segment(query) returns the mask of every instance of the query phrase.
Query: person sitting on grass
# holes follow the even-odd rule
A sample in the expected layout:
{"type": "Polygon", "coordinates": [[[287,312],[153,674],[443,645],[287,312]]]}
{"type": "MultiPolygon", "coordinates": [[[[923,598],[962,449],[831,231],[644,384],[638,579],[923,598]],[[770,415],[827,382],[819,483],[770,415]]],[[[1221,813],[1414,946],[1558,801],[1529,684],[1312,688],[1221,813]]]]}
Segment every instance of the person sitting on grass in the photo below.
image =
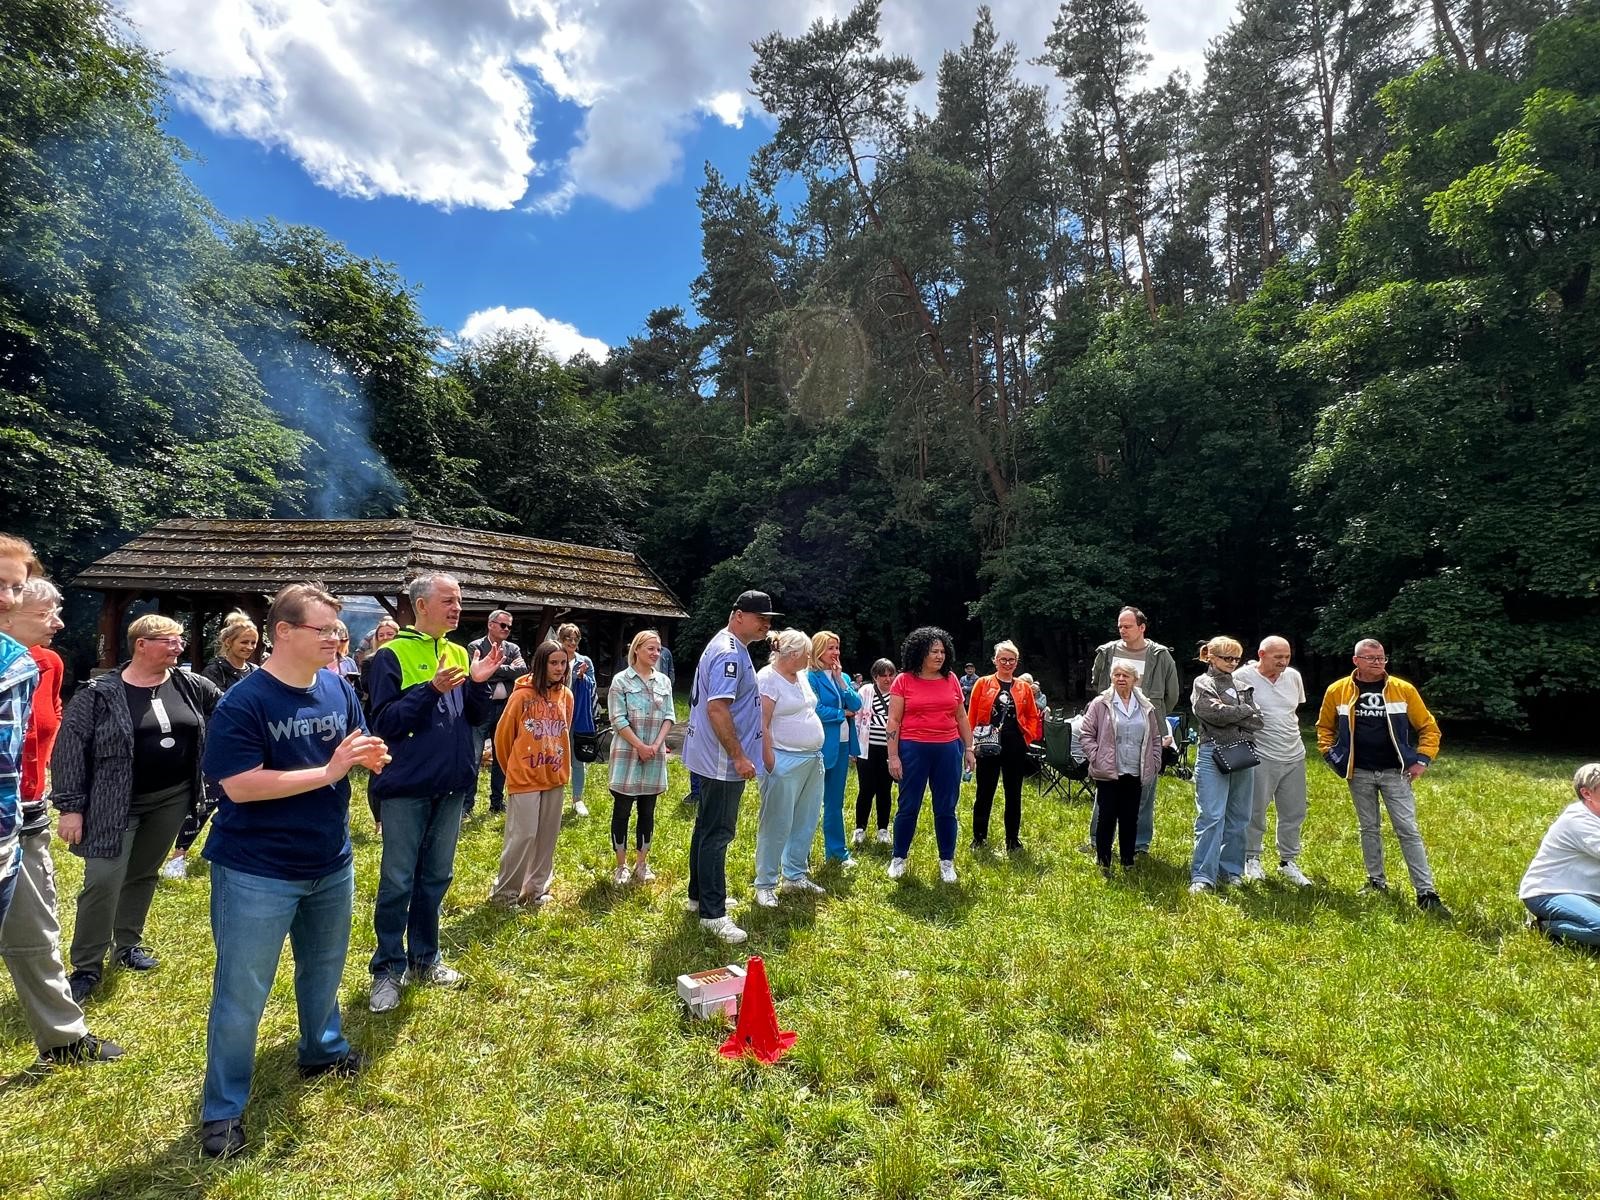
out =
{"type": "Polygon", "coordinates": [[[506,816],[503,847],[498,872],[489,897],[492,903],[507,905],[519,903],[541,906],[550,902],[554,856],[563,813],[565,789],[571,777],[570,739],[574,707],[574,696],[564,682],[568,677],[568,653],[560,643],[546,641],[536,647],[531,672],[518,680],[495,729],[495,752],[506,780],[506,816]]]}
{"type": "Polygon", "coordinates": [[[219,782],[223,797],[202,854],[211,864],[211,924],[217,955],[207,1027],[206,1066],[199,1135],[202,1153],[212,1158],[236,1154],[246,1145],[242,1116],[250,1093],[260,1022],[287,937],[291,945],[300,1036],[296,1056],[301,1077],[354,1076],[366,1063],[343,1035],[338,992],[348,953],[354,892],[353,851],[349,836],[349,772],[358,764],[379,775],[388,761],[386,743],[368,733],[355,690],[326,668],[337,654],[339,602],[315,583],[289,584],[275,596],[265,621],[274,649],[265,664],[226,693],[212,717],[204,757],[204,775],[219,782]]]}
{"type": "Polygon", "coordinates": [[[1572,782],[1577,798],[1559,814],[1545,835],[1519,886],[1519,897],[1530,912],[1538,930],[1557,940],[1569,940],[1600,949],[1600,763],[1590,762],[1578,768],[1572,782]]]}

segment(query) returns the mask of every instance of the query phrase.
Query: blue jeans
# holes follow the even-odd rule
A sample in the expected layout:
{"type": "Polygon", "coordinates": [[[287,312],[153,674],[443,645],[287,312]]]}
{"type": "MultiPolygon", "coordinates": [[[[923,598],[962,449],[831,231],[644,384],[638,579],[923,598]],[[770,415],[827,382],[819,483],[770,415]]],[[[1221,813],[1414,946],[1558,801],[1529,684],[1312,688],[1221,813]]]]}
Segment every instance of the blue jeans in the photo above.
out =
{"type": "Polygon", "coordinates": [[[761,776],[761,799],[756,844],[755,887],[774,888],[779,881],[780,866],[784,879],[804,878],[808,873],[810,848],[815,835],[819,812],[824,800],[824,775],[820,753],[793,754],[775,750],[775,773],[761,776]]]}
{"type": "Polygon", "coordinates": [[[1210,744],[1201,744],[1197,749],[1194,777],[1197,810],[1194,852],[1191,869],[1191,881],[1217,884],[1219,872],[1230,881],[1239,878],[1244,868],[1246,835],[1253,804],[1253,768],[1227,773],[1218,770],[1212,757],[1210,744]]]}
{"type": "Polygon", "coordinates": [[[489,803],[492,811],[501,811],[504,807],[505,777],[497,754],[493,753],[493,739],[498,722],[506,706],[505,701],[497,701],[492,703],[484,722],[474,727],[472,741],[475,769],[474,785],[464,806],[466,813],[474,809],[477,793],[477,784],[482,772],[481,764],[483,748],[487,742],[491,748],[489,803]]]}
{"type": "Polygon", "coordinates": [[[960,739],[943,743],[900,741],[899,752],[902,768],[898,805],[894,823],[893,856],[907,858],[916,830],[925,790],[931,789],[936,841],[940,860],[953,860],[959,833],[957,810],[960,790],[963,755],[960,739]]]}
{"type": "Polygon", "coordinates": [[[351,1050],[341,1028],[338,991],[348,951],[354,888],[353,864],[319,879],[289,882],[211,864],[211,925],[217,954],[207,1029],[207,1054],[201,1121],[240,1118],[248,1100],[255,1058],[258,1027],[277,969],[285,937],[291,941],[300,1038],[296,1055],[301,1066],[316,1066],[340,1059],[351,1050]]]}
{"type": "Polygon", "coordinates": [[[850,769],[850,758],[842,744],[838,750],[838,758],[833,766],[825,768],[822,795],[822,823],[825,859],[832,861],[842,861],[850,856],[847,844],[843,810],[844,797],[850,769]]]}
{"type": "MultiPolygon", "coordinates": [[[[1153,838],[1154,809],[1158,779],[1154,778],[1142,786],[1139,807],[1136,823],[1136,835],[1135,846],[1136,852],[1148,852],[1153,838]]],[[[1097,842],[1098,831],[1099,805],[1095,804],[1091,810],[1089,837],[1091,843],[1097,842]]]]}
{"type": "Polygon", "coordinates": [[[409,966],[425,969],[440,960],[439,931],[441,904],[452,880],[455,853],[467,791],[458,791],[426,797],[385,797],[381,800],[383,839],[380,878],[374,909],[376,947],[369,966],[373,977],[401,977],[409,966]]]}
{"type": "Polygon", "coordinates": [[[1600,904],[1594,897],[1572,893],[1529,896],[1524,901],[1525,906],[1537,917],[1547,922],[1550,935],[1600,948],[1600,904]]]}

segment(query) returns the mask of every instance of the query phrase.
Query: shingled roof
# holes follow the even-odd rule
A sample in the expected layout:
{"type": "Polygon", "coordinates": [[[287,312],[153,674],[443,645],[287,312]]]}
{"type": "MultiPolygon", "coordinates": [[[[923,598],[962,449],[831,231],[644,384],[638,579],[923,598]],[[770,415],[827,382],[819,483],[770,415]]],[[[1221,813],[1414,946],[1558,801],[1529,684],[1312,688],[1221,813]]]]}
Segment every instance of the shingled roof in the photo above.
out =
{"type": "Polygon", "coordinates": [[[236,520],[174,519],[163,522],[85,569],[73,582],[76,587],[96,590],[198,594],[272,593],[286,583],[317,579],[337,595],[396,596],[412,576],[429,569],[446,570],[460,580],[466,607],[555,608],[680,618],[687,615],[666,585],[633,553],[411,520],[236,520]]]}

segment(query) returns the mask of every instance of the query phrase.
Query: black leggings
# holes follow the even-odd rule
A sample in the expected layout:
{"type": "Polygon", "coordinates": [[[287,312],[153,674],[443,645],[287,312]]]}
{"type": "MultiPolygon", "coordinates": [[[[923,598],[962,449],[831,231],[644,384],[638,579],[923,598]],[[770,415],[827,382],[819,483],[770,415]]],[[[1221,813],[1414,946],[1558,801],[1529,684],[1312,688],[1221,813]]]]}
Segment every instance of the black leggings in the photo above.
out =
{"type": "Polygon", "coordinates": [[[865,829],[867,820],[875,804],[877,828],[883,830],[889,828],[892,781],[888,768],[887,746],[869,746],[868,757],[856,759],[858,778],[858,795],[855,808],[855,829],[865,829]]]}
{"type": "Polygon", "coordinates": [[[1020,829],[1022,790],[1028,759],[1026,747],[1017,748],[1003,747],[999,755],[977,759],[975,772],[976,794],[972,819],[973,842],[981,844],[987,841],[992,804],[997,785],[1004,776],[1004,825],[1007,848],[1020,846],[1020,829]]]}
{"type": "Polygon", "coordinates": [[[1110,866],[1114,832],[1116,836],[1122,865],[1131,866],[1135,856],[1136,832],[1142,789],[1140,777],[1125,774],[1112,781],[1102,780],[1096,781],[1096,828],[1095,847],[1097,860],[1101,866],[1110,866]]]}
{"type": "Polygon", "coordinates": [[[613,803],[611,826],[611,843],[614,851],[620,851],[626,848],[630,814],[633,804],[637,801],[638,813],[635,849],[641,852],[648,852],[653,836],[657,795],[631,796],[612,791],[613,803]]]}

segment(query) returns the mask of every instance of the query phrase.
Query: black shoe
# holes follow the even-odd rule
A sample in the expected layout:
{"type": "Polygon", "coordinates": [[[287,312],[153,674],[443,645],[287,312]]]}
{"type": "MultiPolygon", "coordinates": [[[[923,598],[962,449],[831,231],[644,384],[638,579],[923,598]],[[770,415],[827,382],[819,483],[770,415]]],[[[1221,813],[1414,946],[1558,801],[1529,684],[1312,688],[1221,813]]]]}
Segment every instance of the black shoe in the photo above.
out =
{"type": "Polygon", "coordinates": [[[1098,863],[1098,869],[1105,879],[1109,880],[1113,878],[1113,871],[1110,861],[1102,861],[1098,863]]]}
{"type": "Polygon", "coordinates": [[[1420,909],[1442,919],[1451,919],[1452,915],[1438,894],[1430,891],[1422,893],[1417,896],[1417,904],[1420,909]]]}
{"type": "Polygon", "coordinates": [[[53,1047],[41,1054],[41,1060],[56,1065],[63,1065],[93,1062],[112,1061],[123,1056],[124,1049],[115,1042],[98,1038],[91,1034],[87,1034],[75,1041],[65,1045],[53,1047]]]}
{"type": "Polygon", "coordinates": [[[246,1142],[242,1119],[234,1118],[204,1122],[200,1130],[200,1147],[203,1154],[211,1158],[229,1157],[243,1151],[246,1142]]]}
{"type": "Polygon", "coordinates": [[[368,1064],[365,1057],[355,1050],[351,1050],[339,1058],[323,1063],[311,1065],[301,1064],[297,1068],[300,1076],[304,1079],[312,1079],[327,1075],[333,1075],[344,1078],[354,1077],[364,1071],[368,1064]]]}
{"type": "Polygon", "coordinates": [[[492,814],[503,814],[507,811],[503,801],[497,802],[491,801],[488,811],[492,814]]]}
{"type": "Polygon", "coordinates": [[[1014,855],[1022,853],[1024,849],[1023,845],[1019,842],[1007,843],[1006,850],[1007,855],[1014,855]]]}
{"type": "Polygon", "coordinates": [[[1386,882],[1375,880],[1369,877],[1365,884],[1358,891],[1358,895],[1380,895],[1389,893],[1389,887],[1386,882]]]}
{"type": "Polygon", "coordinates": [[[68,975],[69,988],[73,1001],[81,1007],[98,987],[101,981],[100,971],[84,970],[75,970],[68,975]]]}
{"type": "Polygon", "coordinates": [[[1148,848],[1139,848],[1135,850],[1135,858],[1137,859],[1149,857],[1150,852],[1148,848]]]}
{"type": "Polygon", "coordinates": [[[141,972],[153,970],[159,965],[159,961],[145,946],[135,946],[122,949],[116,954],[116,961],[119,965],[132,970],[141,972]]]}
{"type": "Polygon", "coordinates": [[[986,849],[987,845],[986,839],[973,839],[969,845],[969,850],[976,852],[986,849]]]}

